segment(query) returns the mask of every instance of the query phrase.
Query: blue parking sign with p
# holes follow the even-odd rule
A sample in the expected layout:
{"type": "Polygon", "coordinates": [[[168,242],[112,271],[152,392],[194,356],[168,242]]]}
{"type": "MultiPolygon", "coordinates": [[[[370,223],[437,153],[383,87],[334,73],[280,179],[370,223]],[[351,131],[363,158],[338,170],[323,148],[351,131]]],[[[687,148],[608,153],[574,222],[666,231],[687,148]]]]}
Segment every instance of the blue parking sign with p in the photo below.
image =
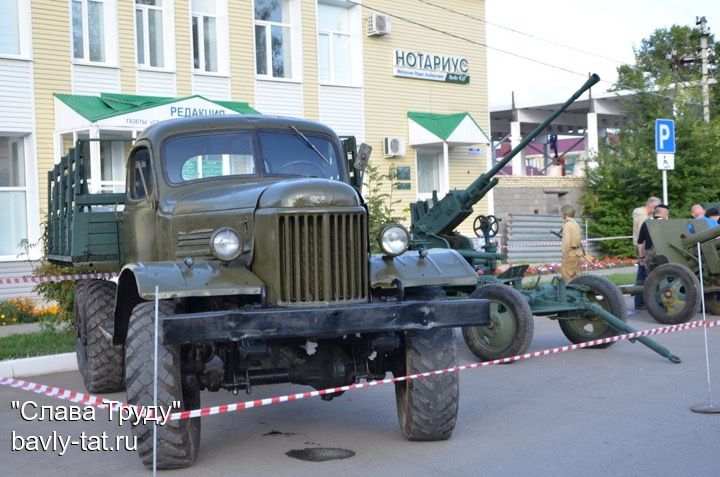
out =
{"type": "Polygon", "coordinates": [[[659,154],[673,154],[676,152],[675,143],[674,120],[668,119],[656,119],[655,126],[655,138],[656,152],[659,154]]]}

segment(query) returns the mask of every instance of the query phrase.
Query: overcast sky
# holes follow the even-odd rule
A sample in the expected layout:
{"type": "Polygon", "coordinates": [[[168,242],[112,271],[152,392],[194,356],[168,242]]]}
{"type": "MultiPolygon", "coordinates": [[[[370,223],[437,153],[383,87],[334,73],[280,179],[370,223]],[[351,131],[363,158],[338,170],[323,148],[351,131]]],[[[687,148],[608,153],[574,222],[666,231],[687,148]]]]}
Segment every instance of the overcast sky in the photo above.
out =
{"type": "MultiPolygon", "coordinates": [[[[601,1],[517,0],[486,0],[486,21],[529,34],[600,55],[605,59],[487,24],[487,45],[502,49],[584,74],[595,71],[603,80],[616,81],[616,67],[622,63],[632,63],[634,48],[657,28],[669,27],[673,24],[694,25],[696,16],[705,16],[712,33],[720,32],[720,0],[605,0],[601,1]]],[[[583,77],[516,57],[489,48],[488,53],[489,98],[491,110],[510,105],[511,91],[515,91],[516,105],[522,106],[564,101],[583,83],[583,77]]],[[[602,82],[594,90],[606,90],[611,84],[602,82]]]]}

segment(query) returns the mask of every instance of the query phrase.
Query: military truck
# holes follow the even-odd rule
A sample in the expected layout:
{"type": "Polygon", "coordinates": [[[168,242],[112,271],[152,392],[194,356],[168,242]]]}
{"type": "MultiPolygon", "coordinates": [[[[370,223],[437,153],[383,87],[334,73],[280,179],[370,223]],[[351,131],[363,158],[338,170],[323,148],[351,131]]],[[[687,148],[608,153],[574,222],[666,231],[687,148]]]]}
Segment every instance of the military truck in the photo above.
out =
{"type": "MultiPolygon", "coordinates": [[[[117,281],[79,280],[75,292],[76,348],[80,371],[89,392],[111,392],[127,389],[128,403],[140,406],[153,405],[155,298],[159,299],[157,404],[165,407],[178,400],[182,411],[200,408],[201,390],[251,391],[255,385],[290,382],[322,389],[383,377],[389,372],[398,376],[451,367],[457,362],[453,327],[489,325],[489,301],[482,299],[446,299],[446,293],[472,293],[477,283],[476,272],[458,252],[450,249],[408,250],[410,235],[402,225],[389,223],[378,237],[368,237],[368,212],[361,193],[363,171],[371,154],[368,145],[356,146],[353,137],[342,142],[330,128],[305,120],[260,116],[223,116],[172,120],[151,125],[136,139],[127,159],[125,193],[88,193],[89,159],[78,144],[48,174],[49,213],[47,231],[48,258],[53,262],[118,273],[117,281]],[[378,240],[383,254],[370,254],[370,240],[378,240]]],[[[457,373],[446,373],[419,380],[398,382],[395,389],[400,429],[408,440],[432,441],[449,438],[456,423],[459,391],[457,373]]],[[[158,425],[157,467],[176,468],[192,465],[198,454],[201,423],[197,418],[158,425]]],[[[153,456],[152,425],[140,424],[133,427],[142,463],[151,467],[153,456]]]]}

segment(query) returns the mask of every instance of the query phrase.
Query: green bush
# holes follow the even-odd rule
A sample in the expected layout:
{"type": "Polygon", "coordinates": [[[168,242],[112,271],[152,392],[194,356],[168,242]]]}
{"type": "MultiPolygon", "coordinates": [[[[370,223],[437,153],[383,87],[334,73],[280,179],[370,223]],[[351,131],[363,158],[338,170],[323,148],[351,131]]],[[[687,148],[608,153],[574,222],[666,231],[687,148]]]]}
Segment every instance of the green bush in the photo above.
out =
{"type": "MultiPolygon", "coordinates": [[[[57,314],[42,322],[50,329],[71,329],[74,323],[74,314],[73,309],[75,288],[76,282],[72,280],[67,281],[38,283],[32,290],[49,301],[57,304],[57,314]]],[[[46,276],[87,273],[92,270],[82,267],[74,267],[58,265],[49,262],[45,262],[34,269],[34,275],[39,277],[46,276]]]]}
{"type": "Polygon", "coordinates": [[[390,165],[386,173],[380,172],[379,168],[369,164],[364,176],[366,180],[364,184],[367,190],[366,203],[368,207],[369,221],[369,229],[371,248],[372,253],[378,253],[380,250],[377,240],[384,226],[394,222],[398,223],[405,221],[405,215],[404,211],[400,213],[395,212],[395,207],[403,201],[393,198],[393,193],[397,187],[397,170],[394,165],[390,165]]]}

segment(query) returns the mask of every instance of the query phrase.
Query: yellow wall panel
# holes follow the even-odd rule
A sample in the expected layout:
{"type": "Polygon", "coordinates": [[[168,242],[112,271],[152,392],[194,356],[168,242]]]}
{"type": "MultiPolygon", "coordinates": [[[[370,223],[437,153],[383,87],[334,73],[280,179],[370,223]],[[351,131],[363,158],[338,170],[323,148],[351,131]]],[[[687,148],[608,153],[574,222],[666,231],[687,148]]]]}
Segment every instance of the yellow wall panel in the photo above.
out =
{"type": "Polygon", "coordinates": [[[318,35],[317,30],[317,0],[301,0],[302,32],[303,54],[303,90],[304,112],[306,118],[314,120],[319,120],[319,96],[317,42],[318,35]]]}
{"type": "Polygon", "coordinates": [[[254,85],[255,74],[254,53],[254,34],[252,1],[228,1],[229,44],[232,100],[247,102],[253,105],[255,96],[254,85]]]}
{"type": "Polygon", "coordinates": [[[136,94],[136,51],[135,36],[134,13],[134,2],[119,1],[117,7],[119,42],[119,62],[121,70],[121,84],[122,92],[126,94],[136,94]]]}
{"type": "Polygon", "coordinates": [[[71,92],[71,75],[70,71],[71,53],[69,7],[68,2],[32,2],[32,31],[36,136],[39,195],[41,214],[47,211],[47,172],[54,166],[54,143],[53,139],[54,123],[54,105],[53,92],[71,92]]]}
{"type": "MultiPolygon", "coordinates": [[[[387,163],[412,167],[412,191],[398,191],[397,197],[405,204],[416,200],[416,151],[409,146],[405,157],[395,157],[389,160],[382,157],[384,136],[399,136],[408,139],[408,126],[407,111],[418,111],[445,114],[461,112],[469,112],[484,131],[489,132],[486,50],[478,44],[485,44],[485,24],[415,0],[397,0],[372,4],[385,12],[402,17],[412,22],[431,26],[470,40],[475,43],[423,28],[399,18],[392,18],[391,34],[372,37],[364,35],[364,70],[366,135],[375,151],[373,163],[384,168],[387,163]],[[470,84],[457,84],[397,77],[393,76],[394,49],[465,58],[469,61],[470,84]]],[[[449,164],[450,189],[464,187],[486,169],[487,148],[484,155],[460,154],[459,150],[451,151],[449,164]]],[[[446,0],[441,5],[480,18],[485,17],[485,2],[474,0],[446,0]]],[[[366,24],[371,11],[366,8],[363,12],[363,32],[367,30],[366,24]]],[[[463,233],[470,233],[472,220],[468,220],[460,228],[463,233]]],[[[476,212],[487,212],[486,200],[475,206],[476,212]]]]}
{"type": "Polygon", "coordinates": [[[175,19],[175,37],[176,59],[176,77],[177,97],[184,97],[192,95],[192,46],[190,33],[191,27],[189,4],[189,1],[175,1],[174,5],[175,19]]]}

